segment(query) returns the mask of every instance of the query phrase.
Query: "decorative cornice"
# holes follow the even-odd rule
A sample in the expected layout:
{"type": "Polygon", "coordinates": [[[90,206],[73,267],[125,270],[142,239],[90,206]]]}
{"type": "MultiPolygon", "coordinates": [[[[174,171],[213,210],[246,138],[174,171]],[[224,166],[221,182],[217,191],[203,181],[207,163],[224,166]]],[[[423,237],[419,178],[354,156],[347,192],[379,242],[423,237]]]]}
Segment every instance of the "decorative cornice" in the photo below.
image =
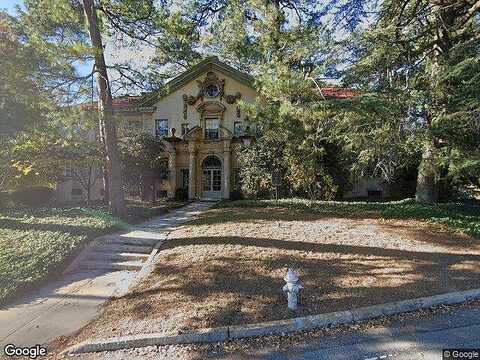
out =
{"type": "Polygon", "coordinates": [[[203,112],[207,110],[210,111],[216,111],[220,113],[223,113],[226,109],[225,105],[218,101],[204,101],[196,108],[198,112],[203,112]]]}
{"type": "Polygon", "coordinates": [[[219,61],[217,57],[213,56],[207,58],[178,76],[167,83],[169,93],[172,92],[210,70],[215,70],[238,81],[243,84],[254,89],[253,85],[254,79],[249,75],[241,72],[223,62],[219,61]]]}
{"type": "Polygon", "coordinates": [[[146,113],[152,113],[156,111],[156,107],[152,106],[147,106],[149,107],[139,107],[137,108],[139,112],[146,113]]]}

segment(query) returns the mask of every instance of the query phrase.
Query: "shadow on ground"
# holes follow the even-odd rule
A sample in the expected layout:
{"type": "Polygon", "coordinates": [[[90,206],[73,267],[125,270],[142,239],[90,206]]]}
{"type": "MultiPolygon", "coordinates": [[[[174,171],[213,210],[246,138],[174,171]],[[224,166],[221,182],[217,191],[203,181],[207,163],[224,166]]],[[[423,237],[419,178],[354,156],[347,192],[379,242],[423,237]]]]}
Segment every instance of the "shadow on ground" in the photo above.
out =
{"type": "Polygon", "coordinates": [[[148,304],[150,315],[172,309],[188,313],[193,309],[184,326],[189,328],[221,326],[280,319],[349,309],[400,300],[480,287],[480,255],[428,252],[333,244],[322,244],[261,238],[229,237],[195,237],[174,239],[164,244],[161,250],[164,255],[157,264],[151,277],[142,287],[118,300],[128,315],[128,309],[141,309],[148,304]],[[286,308],[286,301],[281,289],[284,284],[282,278],[288,266],[297,269],[305,289],[301,297],[301,306],[299,312],[293,313],[286,308]],[[203,252],[208,254],[200,261],[195,261],[194,257],[203,252]],[[189,253],[193,261],[186,261],[189,253]]]}

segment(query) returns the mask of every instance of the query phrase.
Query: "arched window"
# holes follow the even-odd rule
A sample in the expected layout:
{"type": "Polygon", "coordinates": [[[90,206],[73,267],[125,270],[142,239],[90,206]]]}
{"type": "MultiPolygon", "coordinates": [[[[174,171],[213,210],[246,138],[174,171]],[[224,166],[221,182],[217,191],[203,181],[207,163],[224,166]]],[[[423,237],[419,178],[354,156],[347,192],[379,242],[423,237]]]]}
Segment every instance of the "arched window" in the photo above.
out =
{"type": "Polygon", "coordinates": [[[221,168],[221,163],[220,161],[217,157],[213,156],[208,156],[203,162],[203,168],[221,168]]]}

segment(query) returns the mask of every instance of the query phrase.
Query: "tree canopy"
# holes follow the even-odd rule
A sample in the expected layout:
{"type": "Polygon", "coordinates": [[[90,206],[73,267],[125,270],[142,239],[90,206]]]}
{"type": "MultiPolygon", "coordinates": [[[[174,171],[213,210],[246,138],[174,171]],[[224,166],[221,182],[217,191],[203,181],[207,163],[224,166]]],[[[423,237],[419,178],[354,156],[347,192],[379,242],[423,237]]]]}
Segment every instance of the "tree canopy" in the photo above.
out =
{"type": "Polygon", "coordinates": [[[239,104],[257,124],[258,140],[252,149],[245,149],[241,157],[256,173],[243,166],[244,186],[254,192],[253,186],[268,186],[267,175],[274,167],[282,170],[290,191],[314,198],[331,198],[340,195],[348,186],[350,172],[363,176],[379,176],[392,183],[405,171],[416,168],[417,180],[417,201],[437,201],[439,184],[478,184],[480,171],[479,69],[479,2],[471,0],[382,0],[331,0],[320,2],[312,0],[161,0],[39,1],[25,0],[25,9],[15,19],[3,13],[1,19],[2,51],[9,55],[2,59],[2,66],[10,70],[1,74],[5,95],[0,103],[5,110],[0,125],[14,132],[40,121],[52,107],[90,97],[92,75],[96,76],[103,115],[106,120],[99,128],[100,138],[112,138],[103,145],[115,149],[114,127],[105,133],[105,124],[113,125],[107,110],[112,89],[161,91],[165,82],[207,56],[214,54],[239,69],[251,73],[260,96],[256,104],[239,104]],[[104,39],[135,49],[153,48],[156,54],[141,72],[130,61],[106,63],[103,54],[104,39]],[[325,95],[321,89],[331,86],[354,88],[350,99],[333,99],[325,95]],[[78,71],[80,63],[95,63],[90,72],[84,75],[78,71]],[[114,81],[104,81],[115,72],[114,81]]]}

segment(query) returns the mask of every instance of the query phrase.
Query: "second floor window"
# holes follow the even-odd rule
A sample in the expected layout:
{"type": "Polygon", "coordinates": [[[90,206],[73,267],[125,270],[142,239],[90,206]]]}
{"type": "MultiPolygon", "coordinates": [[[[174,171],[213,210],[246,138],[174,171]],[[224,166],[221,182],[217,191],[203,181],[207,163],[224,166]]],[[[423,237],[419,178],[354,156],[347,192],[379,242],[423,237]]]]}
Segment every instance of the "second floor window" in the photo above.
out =
{"type": "Polygon", "coordinates": [[[218,118],[207,118],[205,121],[205,139],[219,139],[219,122],[218,118]]]}
{"type": "Polygon", "coordinates": [[[156,119],[155,122],[155,129],[156,137],[164,137],[168,136],[168,120],[166,119],[156,119]]]}
{"type": "Polygon", "coordinates": [[[181,135],[185,135],[189,130],[189,124],[187,123],[183,123],[181,126],[181,135]]]}
{"type": "Polygon", "coordinates": [[[234,134],[235,136],[239,136],[243,135],[243,131],[242,124],[241,122],[234,122],[234,134]]]}

